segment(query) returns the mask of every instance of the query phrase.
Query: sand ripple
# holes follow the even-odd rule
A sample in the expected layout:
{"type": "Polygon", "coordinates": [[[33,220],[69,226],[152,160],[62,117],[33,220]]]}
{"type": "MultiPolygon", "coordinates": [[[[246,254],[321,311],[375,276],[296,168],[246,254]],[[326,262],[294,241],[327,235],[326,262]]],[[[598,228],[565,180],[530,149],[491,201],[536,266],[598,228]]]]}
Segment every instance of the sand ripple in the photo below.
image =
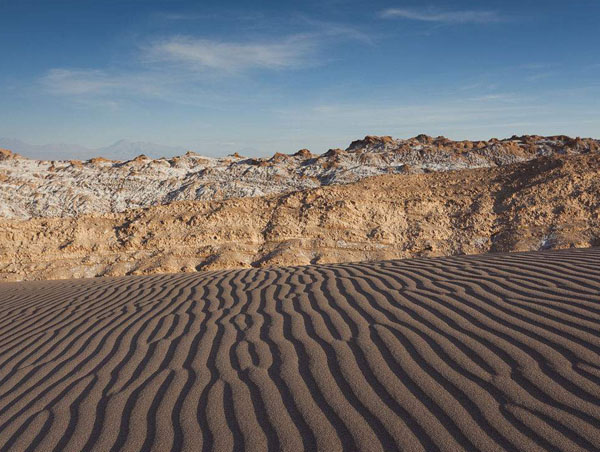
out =
{"type": "Polygon", "coordinates": [[[483,450],[600,450],[600,249],[429,259],[172,275],[0,284],[0,449],[8,451],[84,451],[359,450],[483,450]]]}

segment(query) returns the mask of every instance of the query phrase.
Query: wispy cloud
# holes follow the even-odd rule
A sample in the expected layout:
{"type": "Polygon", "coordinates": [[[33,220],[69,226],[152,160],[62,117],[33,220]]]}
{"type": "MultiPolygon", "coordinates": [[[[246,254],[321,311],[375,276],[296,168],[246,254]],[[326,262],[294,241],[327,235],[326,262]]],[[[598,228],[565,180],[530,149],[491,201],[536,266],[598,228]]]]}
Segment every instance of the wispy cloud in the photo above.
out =
{"type": "Polygon", "coordinates": [[[322,42],[326,40],[338,40],[357,41],[370,45],[374,44],[374,37],[372,33],[362,30],[358,27],[351,25],[311,18],[304,16],[298,16],[298,19],[304,28],[309,28],[314,31],[306,34],[306,38],[314,39],[322,42]]]}
{"type": "Polygon", "coordinates": [[[122,84],[122,80],[118,80],[102,71],[96,70],[74,70],[58,68],[49,70],[40,80],[41,84],[50,92],[54,94],[77,95],[83,95],[94,92],[100,92],[107,89],[113,89],[122,84]]]}
{"type": "Polygon", "coordinates": [[[479,23],[489,23],[502,21],[503,19],[496,11],[481,10],[444,11],[429,9],[417,10],[419,9],[394,8],[390,8],[380,12],[379,16],[383,18],[398,18],[430,22],[454,24],[479,23]]]}
{"type": "Polygon", "coordinates": [[[154,16],[157,18],[166,21],[193,21],[203,19],[213,18],[217,16],[213,14],[196,14],[168,12],[164,12],[162,13],[158,13],[154,16]]]}
{"type": "Polygon", "coordinates": [[[106,105],[108,101],[118,104],[133,99],[161,99],[169,102],[198,105],[218,98],[221,91],[226,98],[231,91],[231,83],[240,83],[239,74],[245,74],[244,83],[252,84],[252,71],[296,70],[329,63],[329,57],[323,50],[331,46],[347,41],[359,41],[365,44],[370,44],[368,36],[348,26],[339,24],[318,22],[304,22],[305,32],[280,36],[263,37],[259,39],[240,41],[217,40],[187,35],[173,35],[148,41],[137,48],[138,56],[124,68],[91,69],[73,68],[53,68],[38,79],[39,84],[45,91],[58,96],[69,97],[80,103],[106,105]],[[229,87],[223,90],[218,89],[229,83],[229,87]]]}
{"type": "Polygon", "coordinates": [[[317,43],[312,35],[294,35],[275,42],[229,42],[201,39],[185,36],[176,36],[154,42],[144,49],[144,61],[152,63],[171,63],[180,64],[194,70],[215,70],[233,72],[249,69],[284,69],[298,67],[305,63],[316,47],[317,43]]]}
{"type": "Polygon", "coordinates": [[[496,102],[515,103],[520,101],[521,97],[513,93],[492,93],[490,94],[486,94],[469,98],[467,99],[476,102],[496,102]]]}
{"type": "Polygon", "coordinates": [[[140,49],[137,67],[133,69],[106,69],[52,68],[37,80],[43,90],[54,95],[72,98],[79,103],[99,105],[107,105],[107,100],[111,101],[111,107],[129,99],[161,99],[176,103],[191,104],[201,103],[209,97],[214,100],[218,95],[212,87],[226,80],[220,75],[232,75],[251,69],[274,70],[301,67],[316,60],[318,40],[314,35],[294,35],[273,43],[263,42],[225,42],[181,36],[174,36],[153,42],[140,49]]]}
{"type": "Polygon", "coordinates": [[[122,103],[135,99],[146,99],[165,100],[172,103],[187,104],[193,103],[206,96],[206,91],[196,87],[191,95],[189,81],[185,75],[148,70],[129,72],[60,68],[50,70],[38,80],[40,88],[49,93],[58,96],[72,99],[78,104],[117,109],[122,103]]]}
{"type": "Polygon", "coordinates": [[[163,91],[163,87],[168,84],[168,78],[162,74],[150,71],[129,73],[114,73],[110,71],[78,69],[55,68],[50,70],[39,80],[42,86],[49,92],[53,94],[71,96],[79,96],[109,94],[117,94],[123,92],[159,96],[163,91]]]}

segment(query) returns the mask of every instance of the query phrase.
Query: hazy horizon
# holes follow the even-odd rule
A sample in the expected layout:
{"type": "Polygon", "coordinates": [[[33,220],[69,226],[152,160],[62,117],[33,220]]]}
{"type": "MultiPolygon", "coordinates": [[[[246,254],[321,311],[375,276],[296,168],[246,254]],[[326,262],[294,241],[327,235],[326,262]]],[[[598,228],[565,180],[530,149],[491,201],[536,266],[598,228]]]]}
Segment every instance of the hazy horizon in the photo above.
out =
{"type": "MultiPolygon", "coordinates": [[[[153,158],[170,157],[184,154],[189,151],[208,157],[221,157],[237,153],[247,157],[271,157],[274,153],[281,152],[289,154],[296,152],[301,149],[308,149],[315,154],[321,154],[336,148],[346,149],[353,141],[362,139],[366,136],[355,137],[337,145],[319,149],[307,146],[300,146],[293,148],[287,145],[283,151],[279,149],[273,152],[266,152],[250,147],[235,149],[225,152],[224,148],[214,149],[199,149],[191,146],[173,145],[125,139],[118,140],[105,146],[95,147],[85,146],[78,143],[46,143],[36,144],[17,139],[6,137],[0,137],[0,149],[7,149],[28,158],[46,160],[79,159],[83,160],[95,157],[102,157],[120,160],[130,159],[142,154],[153,158]]],[[[473,141],[487,141],[495,138],[501,140],[510,138],[515,134],[508,136],[465,138],[444,136],[456,141],[468,140],[473,141]]],[[[420,134],[414,134],[410,136],[392,137],[399,139],[410,139],[420,134]]],[[[596,137],[579,137],[597,139],[596,137]]],[[[528,135],[541,135],[533,133],[528,135]]]]}

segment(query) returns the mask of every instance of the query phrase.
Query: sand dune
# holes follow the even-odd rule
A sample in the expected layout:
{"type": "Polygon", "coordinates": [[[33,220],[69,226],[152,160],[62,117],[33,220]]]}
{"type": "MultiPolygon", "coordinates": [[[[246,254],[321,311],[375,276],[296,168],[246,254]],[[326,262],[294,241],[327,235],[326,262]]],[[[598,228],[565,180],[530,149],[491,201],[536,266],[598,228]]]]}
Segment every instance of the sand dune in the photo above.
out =
{"type": "Polygon", "coordinates": [[[0,449],[9,451],[226,450],[428,450],[566,450],[600,450],[600,249],[595,249],[330,265],[96,279],[0,284],[0,449]]]}

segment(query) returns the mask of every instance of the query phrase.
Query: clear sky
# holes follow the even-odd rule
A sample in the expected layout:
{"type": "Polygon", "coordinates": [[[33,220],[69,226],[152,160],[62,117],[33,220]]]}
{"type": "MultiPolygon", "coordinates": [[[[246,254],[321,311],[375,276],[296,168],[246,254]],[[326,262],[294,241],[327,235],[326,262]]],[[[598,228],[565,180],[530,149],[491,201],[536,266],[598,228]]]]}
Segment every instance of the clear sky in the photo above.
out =
{"type": "Polygon", "coordinates": [[[319,153],[370,133],[407,137],[423,133],[477,139],[529,133],[600,137],[600,0],[380,1],[326,0],[287,1],[17,0],[0,0],[0,135],[36,144],[63,142],[101,148],[121,138],[184,146],[212,156],[241,150],[250,156],[293,151],[306,146],[319,153]]]}

